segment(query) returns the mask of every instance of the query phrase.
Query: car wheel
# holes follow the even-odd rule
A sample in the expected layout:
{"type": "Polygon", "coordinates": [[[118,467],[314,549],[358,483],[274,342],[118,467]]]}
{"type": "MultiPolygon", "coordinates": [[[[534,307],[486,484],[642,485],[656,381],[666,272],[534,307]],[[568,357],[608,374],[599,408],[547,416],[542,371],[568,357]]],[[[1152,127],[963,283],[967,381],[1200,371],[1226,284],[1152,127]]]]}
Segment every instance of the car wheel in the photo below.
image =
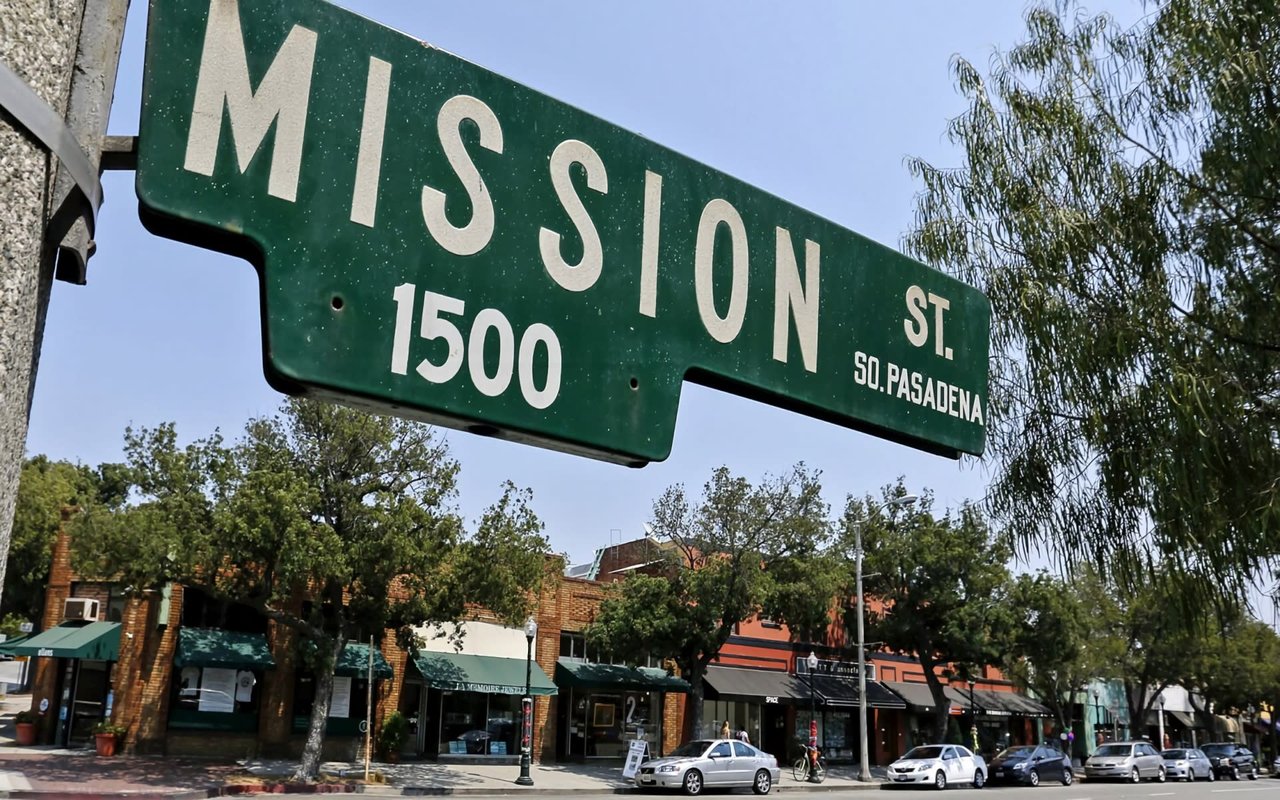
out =
{"type": "Polygon", "coordinates": [[[944,772],[940,770],[936,773],[934,784],[936,789],[943,790],[947,787],[947,780],[944,772]]]}
{"type": "Polygon", "coordinates": [[[1163,765],[1159,767],[1156,778],[1157,782],[1162,783],[1166,781],[1167,774],[1164,766],[1163,765]]]}
{"type": "Polygon", "coordinates": [[[974,789],[982,789],[985,784],[985,777],[982,770],[976,770],[974,776],[973,782],[972,784],[974,789]]]}
{"type": "Polygon", "coordinates": [[[753,785],[753,791],[759,795],[766,795],[771,791],[772,783],[770,773],[766,770],[762,769],[757,771],[753,785]]]}
{"type": "Polygon", "coordinates": [[[1074,779],[1074,775],[1071,767],[1064,767],[1061,782],[1063,786],[1071,786],[1074,779]]]}
{"type": "Polygon", "coordinates": [[[1040,783],[1040,776],[1038,771],[1032,770],[1028,775],[1028,781],[1031,786],[1034,787],[1038,786],[1040,783]]]}
{"type": "Polygon", "coordinates": [[[1248,776],[1249,780],[1257,780],[1259,777],[1258,768],[1255,766],[1251,768],[1248,776]]]}
{"type": "Polygon", "coordinates": [[[1216,772],[1211,765],[1207,775],[1207,780],[1210,782],[1214,782],[1216,779],[1216,772]]]}
{"type": "Polygon", "coordinates": [[[697,769],[691,769],[686,774],[682,784],[684,792],[688,795],[693,796],[699,795],[702,791],[703,787],[703,776],[697,769]]]}
{"type": "Polygon", "coordinates": [[[1234,781],[1238,781],[1240,778],[1240,774],[1238,766],[1232,765],[1231,770],[1231,779],[1234,781]]]}
{"type": "Polygon", "coordinates": [[[1141,778],[1139,770],[1135,765],[1131,772],[1130,778],[1130,782],[1136,784],[1140,782],[1141,778]]]}

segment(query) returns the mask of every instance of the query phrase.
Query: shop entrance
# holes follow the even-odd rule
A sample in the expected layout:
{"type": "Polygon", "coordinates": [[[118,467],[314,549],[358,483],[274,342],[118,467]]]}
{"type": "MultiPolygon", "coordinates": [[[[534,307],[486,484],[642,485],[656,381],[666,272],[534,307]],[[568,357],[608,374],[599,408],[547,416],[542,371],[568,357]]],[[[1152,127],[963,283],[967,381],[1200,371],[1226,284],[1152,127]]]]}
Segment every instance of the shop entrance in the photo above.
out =
{"type": "Polygon", "coordinates": [[[788,746],[786,734],[786,707],[780,704],[767,704],[763,706],[760,749],[776,757],[779,764],[787,764],[788,746]]]}

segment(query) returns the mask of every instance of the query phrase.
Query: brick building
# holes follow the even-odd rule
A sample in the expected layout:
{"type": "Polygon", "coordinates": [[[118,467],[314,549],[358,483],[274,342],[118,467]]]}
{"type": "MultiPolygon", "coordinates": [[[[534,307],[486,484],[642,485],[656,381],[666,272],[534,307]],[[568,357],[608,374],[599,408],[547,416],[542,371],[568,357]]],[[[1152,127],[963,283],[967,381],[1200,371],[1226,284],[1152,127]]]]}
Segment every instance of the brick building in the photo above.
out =
{"type": "MultiPolygon", "coordinates": [[[[535,761],[620,760],[631,738],[644,737],[653,756],[667,753],[684,739],[688,685],[655,663],[639,669],[600,662],[587,652],[583,631],[593,618],[609,583],[638,572],[657,572],[664,547],[650,538],[599,549],[592,564],[573,568],[545,585],[537,603],[535,640],[478,610],[466,623],[461,653],[436,630],[423,628],[416,657],[398,647],[389,630],[372,656],[376,668],[372,688],[364,677],[371,654],[366,643],[349,643],[338,668],[326,738],[326,759],[361,758],[366,703],[372,690],[373,730],[395,709],[411,721],[403,756],[453,761],[482,760],[517,763],[518,724],[527,666],[534,700],[532,749],[535,761]]],[[[14,650],[37,658],[32,704],[41,713],[40,741],[74,745],[86,741],[93,723],[107,717],[127,728],[126,750],[174,754],[291,755],[299,753],[315,691],[294,632],[244,606],[217,602],[182,585],[128,596],[114,585],[82,580],[71,571],[68,536],[63,533],[55,545],[41,632],[14,650]],[[97,602],[67,604],[74,597],[97,602]]],[[[764,618],[742,623],[706,676],[702,735],[713,735],[725,719],[764,749],[785,760],[814,718],[829,759],[856,760],[857,682],[835,628],[825,643],[795,643],[785,627],[764,618]],[[805,659],[812,650],[819,665],[810,675],[805,659]]],[[[873,763],[887,763],[916,741],[922,716],[932,710],[918,662],[906,657],[876,652],[867,687],[873,763]]],[[[1044,708],[1015,694],[1000,674],[989,669],[977,690],[974,716],[963,687],[955,690],[950,714],[990,728],[991,740],[1036,741],[1042,733],[1031,722],[1044,708]]]]}

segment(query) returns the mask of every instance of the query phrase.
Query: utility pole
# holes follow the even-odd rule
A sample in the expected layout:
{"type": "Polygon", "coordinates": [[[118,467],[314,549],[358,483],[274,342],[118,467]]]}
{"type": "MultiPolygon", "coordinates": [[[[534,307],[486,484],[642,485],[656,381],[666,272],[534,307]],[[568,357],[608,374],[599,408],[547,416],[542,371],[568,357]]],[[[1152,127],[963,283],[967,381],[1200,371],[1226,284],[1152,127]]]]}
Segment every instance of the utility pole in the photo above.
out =
{"type": "Polygon", "coordinates": [[[111,104],[128,0],[6,0],[0,4],[0,195],[5,201],[0,224],[0,588],[3,581],[45,320],[54,277],[83,284],[84,264],[92,250],[93,222],[102,193],[97,180],[102,141],[111,104]]]}

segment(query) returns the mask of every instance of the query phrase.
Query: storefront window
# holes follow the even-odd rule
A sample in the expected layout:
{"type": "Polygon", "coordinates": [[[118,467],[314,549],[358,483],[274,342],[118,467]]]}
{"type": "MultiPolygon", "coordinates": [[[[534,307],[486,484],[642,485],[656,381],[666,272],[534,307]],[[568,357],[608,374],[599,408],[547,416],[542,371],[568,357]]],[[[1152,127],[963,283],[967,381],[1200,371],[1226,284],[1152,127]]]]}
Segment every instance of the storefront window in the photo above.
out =
{"type": "MultiPolygon", "coordinates": [[[[740,730],[746,730],[750,742],[758,745],[761,740],[761,705],[754,703],[727,701],[704,701],[703,737],[715,738],[720,736],[724,721],[729,721],[731,735],[736,737],[740,730]]],[[[804,721],[807,727],[807,716],[804,721]]]]}
{"type": "MultiPolygon", "coordinates": [[[[334,676],[334,683],[331,693],[330,706],[326,729],[329,734],[358,734],[360,722],[365,719],[367,706],[367,683],[365,679],[346,676],[334,676]]],[[[315,699],[315,681],[312,673],[298,672],[295,681],[292,729],[296,732],[306,731],[310,723],[310,718],[315,699]]]]}
{"type": "Polygon", "coordinates": [[[519,753],[518,738],[520,706],[520,696],[500,694],[487,695],[469,692],[446,692],[442,694],[440,752],[456,755],[515,755],[519,753]]]}
{"type": "Polygon", "coordinates": [[[176,670],[176,680],[170,681],[170,702],[169,727],[177,729],[235,730],[256,730],[258,723],[258,711],[263,673],[259,670],[189,666],[176,670]]]}

